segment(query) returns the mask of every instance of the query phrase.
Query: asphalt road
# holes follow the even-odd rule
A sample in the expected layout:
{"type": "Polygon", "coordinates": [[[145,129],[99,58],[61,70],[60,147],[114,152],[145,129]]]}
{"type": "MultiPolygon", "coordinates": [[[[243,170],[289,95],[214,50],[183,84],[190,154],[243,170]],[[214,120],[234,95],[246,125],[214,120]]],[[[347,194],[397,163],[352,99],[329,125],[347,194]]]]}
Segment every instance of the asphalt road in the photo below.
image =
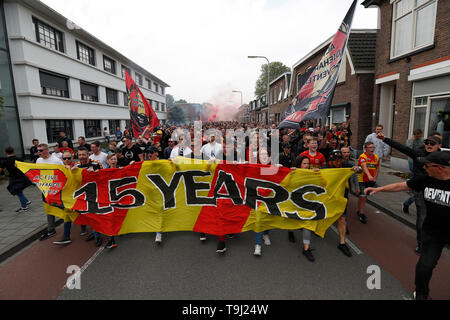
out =
{"type": "MultiPolygon", "coordinates": [[[[350,233],[349,237],[353,257],[347,258],[337,249],[338,237],[335,229],[330,228],[323,239],[313,236],[312,241],[316,262],[311,263],[301,254],[301,231],[296,231],[297,243],[289,243],[286,230],[271,230],[272,246],[263,246],[262,257],[253,256],[254,240],[252,231],[240,234],[227,241],[227,252],[222,255],[216,253],[216,236],[209,236],[205,243],[201,243],[197,234],[192,232],[176,232],[164,234],[162,246],[155,245],[153,233],[124,235],[118,238],[118,247],[111,250],[95,247],[93,242],[86,243],[79,233],[79,226],[73,228],[73,243],[65,247],[55,246],[50,242],[60,238],[63,229],[58,227],[58,235],[50,240],[35,243],[0,265],[0,299],[60,299],[89,300],[93,299],[216,300],[400,300],[411,299],[414,288],[414,270],[418,257],[414,254],[415,232],[387,215],[376,213],[376,209],[367,205],[369,222],[363,226],[352,213],[349,218],[350,233]],[[68,277],[67,269],[68,265],[76,265],[83,268],[80,278],[80,289],[70,289],[64,286],[68,277]],[[368,289],[367,282],[374,284],[374,266],[380,270],[380,288],[368,289]]],[[[445,251],[433,276],[430,295],[435,299],[450,299],[450,254],[445,251]]],[[[351,197],[349,212],[355,212],[356,199],[351,197]]]]}

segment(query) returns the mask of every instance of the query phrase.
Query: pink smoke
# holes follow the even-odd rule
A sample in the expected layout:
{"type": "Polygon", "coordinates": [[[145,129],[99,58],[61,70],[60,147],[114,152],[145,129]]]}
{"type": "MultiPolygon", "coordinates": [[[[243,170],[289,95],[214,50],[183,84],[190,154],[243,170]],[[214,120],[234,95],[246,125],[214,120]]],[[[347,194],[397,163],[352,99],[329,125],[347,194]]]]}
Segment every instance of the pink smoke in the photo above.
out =
{"type": "Polygon", "coordinates": [[[208,100],[204,105],[202,116],[202,121],[233,121],[233,116],[237,113],[240,106],[240,95],[232,92],[232,89],[225,89],[220,92],[208,100]]]}

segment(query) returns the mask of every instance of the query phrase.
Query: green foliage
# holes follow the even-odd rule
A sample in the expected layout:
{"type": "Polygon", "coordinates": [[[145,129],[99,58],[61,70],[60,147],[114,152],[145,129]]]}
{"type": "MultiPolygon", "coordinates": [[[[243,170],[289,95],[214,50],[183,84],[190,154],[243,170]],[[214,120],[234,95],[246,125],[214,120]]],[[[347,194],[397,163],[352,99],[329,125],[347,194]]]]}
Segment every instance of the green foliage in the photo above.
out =
{"type": "Polygon", "coordinates": [[[168,109],[172,107],[174,105],[174,101],[175,101],[173,96],[169,94],[166,94],[166,105],[168,109]]]}
{"type": "Polygon", "coordinates": [[[170,107],[168,111],[168,119],[170,122],[179,123],[184,123],[185,119],[185,117],[184,110],[180,107],[175,105],[171,107],[170,107]]]}
{"type": "MultiPolygon", "coordinates": [[[[267,64],[263,64],[261,68],[261,73],[256,83],[255,90],[255,97],[259,97],[267,93],[267,64]]],[[[290,68],[280,62],[271,62],[270,64],[269,75],[269,83],[281,75],[285,73],[290,71],[290,68]]]]}

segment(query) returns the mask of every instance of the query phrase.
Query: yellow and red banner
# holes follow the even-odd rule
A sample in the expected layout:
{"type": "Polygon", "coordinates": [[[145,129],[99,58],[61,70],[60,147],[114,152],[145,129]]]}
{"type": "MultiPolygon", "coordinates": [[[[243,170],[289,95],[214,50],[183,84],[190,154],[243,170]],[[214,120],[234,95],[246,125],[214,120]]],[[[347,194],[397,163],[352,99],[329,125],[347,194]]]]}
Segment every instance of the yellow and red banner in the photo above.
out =
{"type": "Polygon", "coordinates": [[[42,192],[45,198],[44,207],[47,213],[81,225],[90,225],[94,230],[109,235],[146,232],[192,231],[218,235],[244,232],[252,230],[258,232],[271,229],[292,229],[307,228],[323,238],[325,232],[344,212],[347,202],[344,193],[347,182],[353,171],[347,168],[314,170],[279,168],[277,174],[265,175],[269,166],[254,164],[238,164],[219,162],[213,163],[179,157],[172,161],[162,160],[139,162],[121,169],[103,169],[93,173],[82,169],[72,170],[60,165],[38,164],[16,162],[18,168],[26,174],[42,192]]]}

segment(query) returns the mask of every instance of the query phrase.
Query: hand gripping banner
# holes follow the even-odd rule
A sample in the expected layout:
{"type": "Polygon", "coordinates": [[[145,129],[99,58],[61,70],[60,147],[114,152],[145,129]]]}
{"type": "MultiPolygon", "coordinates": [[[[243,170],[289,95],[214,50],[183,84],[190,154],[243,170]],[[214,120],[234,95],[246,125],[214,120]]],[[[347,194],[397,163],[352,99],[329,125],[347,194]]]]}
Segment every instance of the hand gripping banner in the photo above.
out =
{"type": "Polygon", "coordinates": [[[244,232],[252,230],[256,232],[272,229],[291,229],[307,228],[323,238],[325,232],[344,212],[347,202],[344,193],[349,178],[353,172],[349,169],[324,169],[317,172],[305,169],[292,170],[282,167],[273,175],[264,175],[263,165],[251,164],[213,163],[179,157],[172,161],[164,160],[139,162],[121,169],[103,169],[93,173],[82,169],[68,169],[62,165],[36,164],[16,162],[18,168],[32,180],[44,195],[46,213],[80,225],[90,225],[95,230],[107,235],[148,232],[192,231],[218,235],[244,232]]]}

